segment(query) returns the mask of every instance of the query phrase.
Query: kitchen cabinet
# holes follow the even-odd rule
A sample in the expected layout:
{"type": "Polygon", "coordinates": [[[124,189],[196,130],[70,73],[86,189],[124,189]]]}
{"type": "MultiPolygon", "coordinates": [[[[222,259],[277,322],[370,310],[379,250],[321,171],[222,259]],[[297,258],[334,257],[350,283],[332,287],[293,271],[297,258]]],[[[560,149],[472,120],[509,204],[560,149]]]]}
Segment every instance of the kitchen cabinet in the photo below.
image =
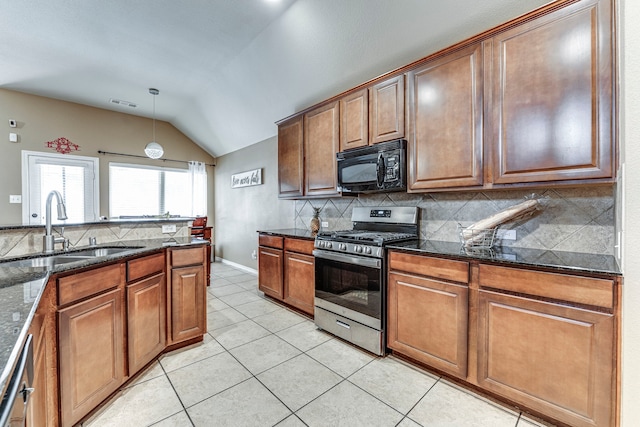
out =
{"type": "Polygon", "coordinates": [[[368,115],[369,109],[369,99],[368,95],[369,91],[365,88],[348,95],[340,99],[339,103],[340,117],[340,151],[351,149],[368,145],[369,141],[369,119],[368,115]]]}
{"type": "Polygon", "coordinates": [[[124,277],[124,267],[121,263],[65,277],[58,278],[58,296],[61,307],[58,311],[58,339],[61,424],[67,426],[75,424],[112,393],[117,390],[125,380],[123,291],[124,277]]]}
{"type": "Polygon", "coordinates": [[[479,42],[466,48],[427,62],[407,73],[408,87],[408,119],[409,127],[408,150],[408,191],[412,192],[446,188],[471,188],[481,186],[483,182],[483,66],[482,46],[479,42]]]}
{"type": "Polygon", "coordinates": [[[337,175],[336,154],[339,150],[339,103],[335,101],[319,107],[304,114],[304,195],[310,197],[323,197],[336,196],[340,194],[337,190],[337,175]]]}
{"type": "Polygon", "coordinates": [[[303,116],[300,115],[278,125],[278,174],[279,198],[294,198],[303,196],[304,188],[304,179],[303,132],[303,116]]]}
{"type": "Polygon", "coordinates": [[[538,18],[523,23],[499,34],[485,42],[487,57],[486,88],[492,92],[486,111],[488,121],[487,140],[492,140],[492,168],[488,173],[490,181],[496,185],[507,184],[592,179],[613,180],[615,173],[615,122],[613,112],[613,50],[611,1],[583,0],[538,18]]]}
{"type": "Polygon", "coordinates": [[[174,344],[193,339],[201,338],[206,331],[206,294],[205,273],[206,251],[205,246],[185,248],[174,248],[169,250],[171,275],[168,287],[168,307],[167,311],[169,330],[168,344],[174,344]]]}
{"type": "Polygon", "coordinates": [[[467,373],[468,309],[468,296],[469,266],[466,262],[391,252],[389,256],[387,346],[397,352],[465,380],[467,373]]]}
{"type": "Polygon", "coordinates": [[[283,289],[283,256],[284,238],[277,236],[272,236],[260,234],[259,239],[258,264],[258,286],[259,290],[272,297],[280,300],[284,298],[283,289]]]}
{"type": "Polygon", "coordinates": [[[369,120],[371,129],[370,136],[370,144],[373,144],[397,139],[401,139],[405,137],[405,82],[404,75],[398,75],[375,84],[370,89],[370,106],[369,110],[370,116],[369,120]]]}
{"type": "Polygon", "coordinates": [[[572,426],[608,426],[614,424],[615,386],[616,375],[615,352],[614,282],[610,280],[483,265],[479,269],[478,340],[478,385],[490,391],[572,426]]]}
{"type": "Polygon", "coordinates": [[[303,240],[299,239],[285,238],[284,267],[284,275],[283,298],[284,302],[308,314],[313,316],[314,312],[315,285],[315,267],[314,258],[312,254],[314,242],[310,240],[303,240]]]}
{"type": "Polygon", "coordinates": [[[127,277],[128,283],[126,287],[127,303],[127,334],[129,375],[132,376],[154,359],[163,351],[166,345],[166,308],[165,257],[163,253],[157,254],[131,260],[127,262],[127,277]]]}

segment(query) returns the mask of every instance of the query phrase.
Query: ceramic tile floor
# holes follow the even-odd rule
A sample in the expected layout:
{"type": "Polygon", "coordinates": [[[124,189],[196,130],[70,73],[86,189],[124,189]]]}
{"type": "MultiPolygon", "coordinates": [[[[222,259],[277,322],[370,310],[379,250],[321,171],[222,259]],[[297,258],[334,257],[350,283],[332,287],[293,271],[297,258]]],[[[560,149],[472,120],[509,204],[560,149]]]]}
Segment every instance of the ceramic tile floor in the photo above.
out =
{"type": "Polygon", "coordinates": [[[202,344],[165,355],[84,426],[164,426],[168,427],[215,426],[401,426],[443,426],[532,427],[540,425],[523,414],[498,406],[465,391],[447,381],[410,366],[393,357],[377,358],[316,329],[313,322],[267,299],[257,290],[257,277],[219,262],[212,265],[212,282],[208,290],[208,331],[202,344]]]}

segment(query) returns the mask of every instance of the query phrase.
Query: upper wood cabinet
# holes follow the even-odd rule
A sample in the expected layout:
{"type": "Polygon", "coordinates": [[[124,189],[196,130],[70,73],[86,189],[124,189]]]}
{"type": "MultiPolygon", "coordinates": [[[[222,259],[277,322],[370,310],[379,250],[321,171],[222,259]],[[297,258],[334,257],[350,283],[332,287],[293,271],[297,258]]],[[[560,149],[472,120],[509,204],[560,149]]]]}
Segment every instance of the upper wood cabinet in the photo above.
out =
{"type": "Polygon", "coordinates": [[[369,104],[368,89],[365,88],[344,97],[340,101],[340,151],[365,146],[369,144],[369,116],[368,118],[369,104]]]}
{"type": "Polygon", "coordinates": [[[320,196],[324,197],[341,194],[337,191],[337,175],[336,154],[339,150],[339,105],[337,101],[322,106],[305,114],[304,119],[304,179],[306,196],[320,196]]]}
{"type": "Polygon", "coordinates": [[[405,136],[405,82],[404,75],[399,75],[373,85],[370,89],[370,96],[369,121],[371,130],[370,133],[370,143],[373,144],[406,137],[405,136]]]}
{"type": "Polygon", "coordinates": [[[282,123],[278,126],[278,166],[279,198],[293,198],[303,196],[303,116],[298,116],[286,122],[282,123]]]}
{"type": "Polygon", "coordinates": [[[613,134],[612,91],[612,56],[611,1],[584,0],[518,26],[499,34],[486,42],[487,56],[492,72],[486,74],[486,84],[491,90],[491,99],[488,103],[488,135],[494,145],[491,179],[494,184],[504,184],[599,178],[612,178],[615,173],[615,139],[613,134]]]}
{"type": "Polygon", "coordinates": [[[423,191],[428,189],[481,186],[483,181],[483,115],[482,44],[476,44],[467,48],[429,62],[407,73],[408,85],[409,160],[408,191],[423,191]]]}

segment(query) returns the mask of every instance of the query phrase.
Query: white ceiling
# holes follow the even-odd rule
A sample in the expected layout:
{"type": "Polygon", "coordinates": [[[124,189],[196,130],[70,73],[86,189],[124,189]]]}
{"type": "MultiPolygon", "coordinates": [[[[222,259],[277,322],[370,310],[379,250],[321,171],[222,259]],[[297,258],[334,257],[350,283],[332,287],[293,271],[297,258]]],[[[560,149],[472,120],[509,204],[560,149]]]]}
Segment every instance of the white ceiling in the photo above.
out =
{"type": "Polygon", "coordinates": [[[0,87],[148,117],[152,115],[152,96],[148,92],[149,87],[159,88],[160,94],[156,99],[156,117],[171,123],[212,155],[220,156],[271,137],[277,132],[274,122],[329,97],[543,5],[550,0],[151,0],[0,0],[0,87]],[[139,104],[136,109],[110,104],[110,97],[139,104]]]}

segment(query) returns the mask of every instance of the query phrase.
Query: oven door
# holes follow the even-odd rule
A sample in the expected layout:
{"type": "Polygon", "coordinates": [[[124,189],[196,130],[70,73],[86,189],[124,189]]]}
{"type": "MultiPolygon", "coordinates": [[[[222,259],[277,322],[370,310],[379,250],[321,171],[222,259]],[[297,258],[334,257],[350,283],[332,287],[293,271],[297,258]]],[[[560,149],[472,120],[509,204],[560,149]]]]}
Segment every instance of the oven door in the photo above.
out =
{"type": "Polygon", "coordinates": [[[350,319],[377,330],[382,330],[383,320],[383,259],[356,256],[320,250],[314,250],[315,262],[315,305],[319,307],[350,319]]]}

